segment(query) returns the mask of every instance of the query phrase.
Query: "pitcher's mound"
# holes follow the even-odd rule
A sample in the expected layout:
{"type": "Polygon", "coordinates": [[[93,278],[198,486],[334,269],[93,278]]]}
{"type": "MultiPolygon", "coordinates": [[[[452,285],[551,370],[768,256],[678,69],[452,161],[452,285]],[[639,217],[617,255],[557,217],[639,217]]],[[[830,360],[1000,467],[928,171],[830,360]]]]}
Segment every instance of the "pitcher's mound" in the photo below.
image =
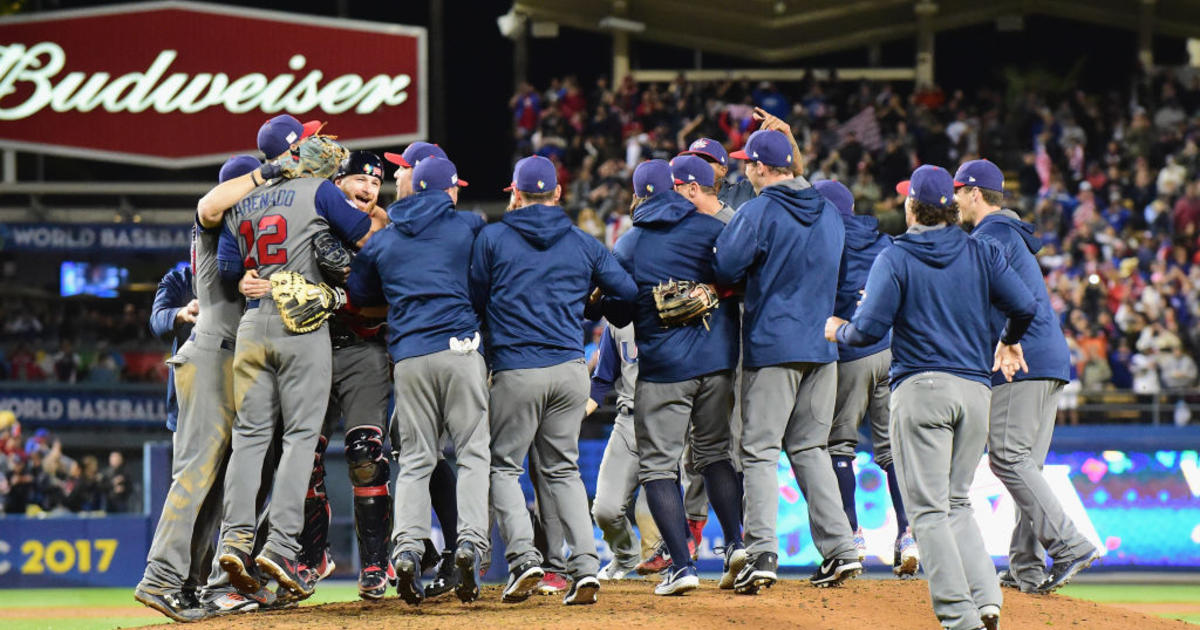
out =
{"type": "MultiPolygon", "coordinates": [[[[918,581],[859,579],[834,589],[816,589],[803,580],[786,579],[757,596],[741,596],[718,589],[714,581],[704,581],[700,590],[678,597],[653,597],[651,580],[603,584],[597,605],[564,607],[559,596],[534,596],[519,605],[500,603],[500,586],[485,587],[481,600],[465,606],[451,593],[413,608],[393,596],[379,603],[342,602],[282,611],[261,612],[213,619],[188,627],[195,628],[232,628],[244,630],[335,628],[341,630],[372,630],[409,628],[451,630],[527,630],[541,628],[594,630],[604,628],[673,628],[683,630],[739,626],[748,630],[758,628],[803,628],[807,630],[935,630],[940,627],[932,612],[926,582],[918,581]]],[[[1038,628],[1084,628],[1091,630],[1186,630],[1185,622],[1162,619],[1124,609],[1058,596],[1030,596],[1005,588],[1001,628],[1015,630],[1038,628]]]]}

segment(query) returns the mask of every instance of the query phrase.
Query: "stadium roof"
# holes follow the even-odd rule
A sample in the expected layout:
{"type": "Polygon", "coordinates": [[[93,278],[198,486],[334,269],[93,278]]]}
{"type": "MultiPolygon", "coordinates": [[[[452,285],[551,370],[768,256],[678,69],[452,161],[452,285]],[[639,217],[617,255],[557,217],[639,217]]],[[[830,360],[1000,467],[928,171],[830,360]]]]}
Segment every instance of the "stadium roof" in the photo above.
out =
{"type": "Polygon", "coordinates": [[[1004,16],[1045,15],[1119,28],[1137,29],[1143,4],[1151,5],[1154,33],[1178,37],[1200,37],[1200,2],[1189,0],[941,0],[935,2],[907,0],[517,0],[514,9],[536,20],[552,21],[570,27],[596,31],[627,30],[636,38],[764,62],[783,62],[829,52],[862,47],[874,43],[913,37],[917,32],[916,4],[936,5],[931,19],[933,31],[949,30],[991,21],[1004,16]],[[611,16],[633,22],[611,25],[611,16]]]}

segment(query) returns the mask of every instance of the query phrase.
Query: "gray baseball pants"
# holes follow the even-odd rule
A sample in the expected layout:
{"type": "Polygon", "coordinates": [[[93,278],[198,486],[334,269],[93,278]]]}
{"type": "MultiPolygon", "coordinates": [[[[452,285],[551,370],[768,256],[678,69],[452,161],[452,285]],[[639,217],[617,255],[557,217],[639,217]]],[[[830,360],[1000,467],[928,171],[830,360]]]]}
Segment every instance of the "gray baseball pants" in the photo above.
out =
{"type": "Polygon", "coordinates": [[[239,324],[234,362],[234,394],[237,410],[232,439],[232,452],[226,478],[224,516],[222,527],[223,543],[248,553],[254,548],[257,497],[263,465],[278,414],[283,427],[282,449],[267,511],[270,528],[264,549],[294,560],[300,552],[298,537],[302,529],[304,504],[313,465],[313,455],[323,422],[330,391],[332,357],[327,326],[306,334],[293,334],[285,329],[272,301],[264,299],[259,308],[248,310],[239,324]]]}
{"type": "Polygon", "coordinates": [[[566,541],[572,552],[567,562],[569,572],[577,578],[596,574],[599,566],[585,489],[578,470],[578,437],[589,392],[588,371],[582,358],[549,367],[498,371],[493,374],[489,410],[492,444],[491,473],[491,501],[506,549],[506,557],[510,570],[526,561],[543,561],[533,543],[533,528],[518,479],[523,470],[522,462],[532,446],[536,453],[540,476],[544,476],[549,492],[554,498],[555,510],[563,524],[566,541]]]}
{"type": "Polygon", "coordinates": [[[635,397],[634,424],[640,466],[639,483],[663,479],[676,480],[686,444],[691,449],[691,468],[698,473],[714,463],[729,460],[729,415],[732,409],[732,371],[724,371],[674,383],[660,383],[637,380],[635,397]]]}
{"type": "Polygon", "coordinates": [[[404,449],[398,463],[395,494],[394,529],[395,551],[421,553],[431,528],[431,506],[429,490],[429,478],[441,452],[440,436],[445,432],[454,444],[458,470],[457,485],[458,528],[459,542],[471,542],[479,550],[487,549],[489,464],[488,404],[486,386],[487,368],[481,355],[474,350],[464,354],[449,350],[408,358],[397,362],[394,369],[395,389],[395,408],[393,416],[404,449]]]}
{"type": "Polygon", "coordinates": [[[808,504],[810,528],[814,544],[825,560],[839,559],[858,560],[848,519],[843,509],[837,482],[827,448],[832,420],[837,377],[837,364],[791,363],[743,370],[742,459],[745,494],[745,541],[748,554],[752,557],[765,552],[779,553],[776,530],[779,495],[777,472],[781,445],[786,452],[798,485],[808,504]]]}
{"type": "Polygon", "coordinates": [[[979,610],[984,605],[1002,605],[1002,597],[995,569],[974,519],[969,490],[987,439],[988,413],[991,391],[986,385],[942,372],[924,372],[907,378],[894,390],[891,399],[891,433],[895,465],[906,511],[921,554],[935,613],[944,628],[951,630],[974,630],[982,626],[979,610]]]}
{"type": "Polygon", "coordinates": [[[1093,547],[1076,528],[1053,493],[1041,472],[1049,449],[1056,416],[1058,399],[1065,384],[1056,380],[1028,380],[997,385],[992,391],[988,447],[990,468],[1011,494],[1017,507],[1017,522],[1012,535],[1009,556],[1011,574],[1027,589],[1035,588],[1045,576],[1045,552],[1056,560],[1073,559],[1086,553],[1093,547]]]}
{"type": "Polygon", "coordinates": [[[869,414],[875,462],[882,470],[893,462],[889,437],[890,397],[890,379],[888,375],[891,363],[891,350],[886,350],[852,361],[838,363],[837,389],[834,418],[830,434],[828,450],[831,456],[841,456],[854,457],[859,437],[858,427],[864,415],[869,414]]]}
{"type": "Polygon", "coordinates": [[[630,519],[629,509],[633,502],[633,496],[638,486],[638,453],[632,415],[618,413],[598,471],[595,496],[592,505],[592,514],[618,564],[627,566],[638,563],[639,549],[630,519]]]}
{"type": "Polygon", "coordinates": [[[235,414],[232,369],[234,355],[230,341],[214,335],[198,332],[168,361],[175,369],[175,382],[179,405],[177,429],[173,436],[172,480],[154,536],[141,586],[153,593],[180,589],[186,583],[203,586],[219,518],[219,509],[223,478],[235,414]]]}

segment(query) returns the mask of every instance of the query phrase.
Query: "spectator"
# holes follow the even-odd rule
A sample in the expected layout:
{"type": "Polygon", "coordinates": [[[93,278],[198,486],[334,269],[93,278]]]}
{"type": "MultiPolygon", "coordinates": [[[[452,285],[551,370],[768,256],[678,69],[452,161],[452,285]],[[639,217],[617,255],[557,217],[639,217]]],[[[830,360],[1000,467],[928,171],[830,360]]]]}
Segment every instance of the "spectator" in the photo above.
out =
{"type": "Polygon", "coordinates": [[[1157,348],[1149,345],[1145,350],[1141,349],[1131,357],[1130,367],[1133,378],[1133,391],[1138,394],[1151,395],[1159,393],[1160,385],[1157,368],[1157,348]]]}
{"type": "Polygon", "coordinates": [[[74,352],[71,341],[67,339],[61,339],[58,352],[53,356],[54,372],[57,381],[65,383],[75,383],[78,378],[81,367],[81,360],[79,355],[74,352]]]}
{"type": "Polygon", "coordinates": [[[24,456],[18,455],[10,460],[10,470],[5,474],[7,491],[5,495],[4,508],[5,513],[17,515],[25,514],[29,506],[34,503],[35,491],[35,477],[29,470],[27,460],[24,456]]]}
{"type": "Polygon", "coordinates": [[[72,462],[71,467],[63,486],[65,493],[65,507],[72,512],[86,512],[99,510],[102,505],[102,487],[97,457],[90,455],[86,455],[78,462],[72,462]]]}
{"type": "Polygon", "coordinates": [[[1175,345],[1168,354],[1160,358],[1159,365],[1162,376],[1162,386],[1168,390],[1180,390],[1195,387],[1197,378],[1197,366],[1194,360],[1186,353],[1181,345],[1175,345]]]}
{"type": "Polygon", "coordinates": [[[104,495],[106,511],[110,513],[122,513],[130,511],[132,490],[129,479],[125,470],[125,464],[123,456],[119,451],[112,451],[109,455],[109,465],[103,472],[101,476],[101,484],[104,495]]]}

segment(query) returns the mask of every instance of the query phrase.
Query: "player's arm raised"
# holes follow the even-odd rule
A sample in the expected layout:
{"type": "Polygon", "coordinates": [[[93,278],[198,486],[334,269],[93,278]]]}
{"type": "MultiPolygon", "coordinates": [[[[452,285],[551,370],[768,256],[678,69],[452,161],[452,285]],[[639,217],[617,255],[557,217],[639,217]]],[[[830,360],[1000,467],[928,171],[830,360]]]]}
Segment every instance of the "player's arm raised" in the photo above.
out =
{"type": "Polygon", "coordinates": [[[278,164],[268,163],[249,173],[228,180],[216,186],[200,199],[197,206],[197,215],[199,224],[205,228],[213,228],[220,225],[224,213],[244,197],[264,182],[280,175],[278,164]]]}

